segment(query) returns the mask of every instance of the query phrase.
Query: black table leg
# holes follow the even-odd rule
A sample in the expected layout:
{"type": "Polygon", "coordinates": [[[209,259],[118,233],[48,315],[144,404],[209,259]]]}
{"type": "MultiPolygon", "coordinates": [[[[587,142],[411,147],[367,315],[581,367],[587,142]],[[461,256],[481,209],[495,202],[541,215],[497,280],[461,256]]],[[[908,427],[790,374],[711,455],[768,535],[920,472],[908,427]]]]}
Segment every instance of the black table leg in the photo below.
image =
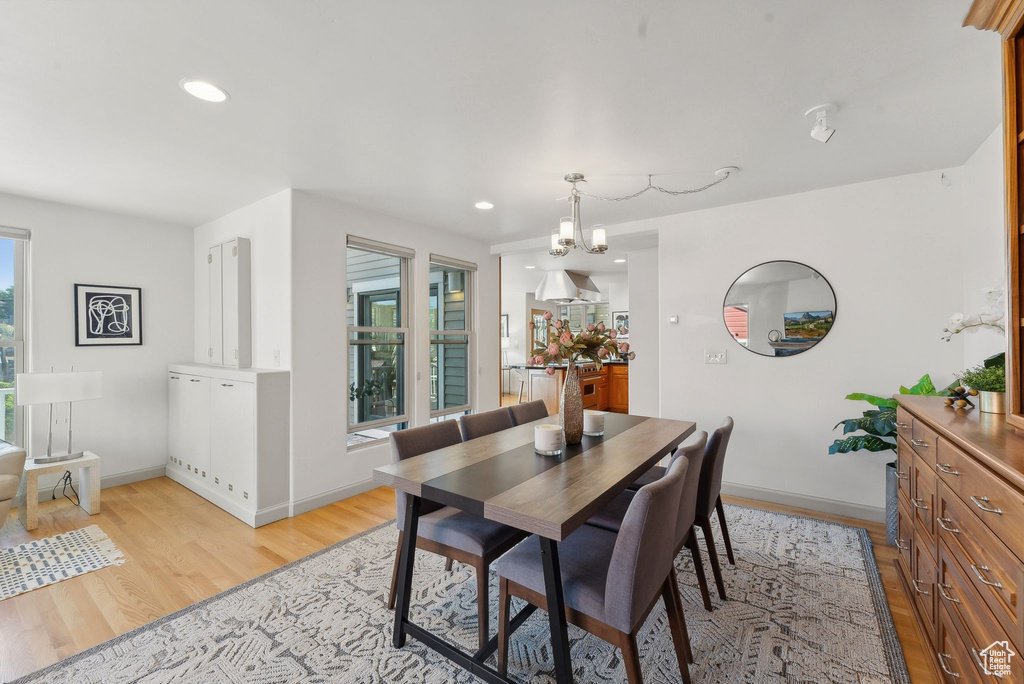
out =
{"type": "Polygon", "coordinates": [[[406,493],[406,504],[403,541],[399,562],[397,594],[393,640],[393,645],[398,648],[404,647],[406,640],[406,631],[405,627],[409,613],[414,561],[421,503],[421,498],[406,493]]]}
{"type": "Polygon", "coordinates": [[[571,684],[573,680],[570,651],[559,563],[556,542],[551,539],[540,537],[547,602],[556,678],[557,684],[571,684]]]}

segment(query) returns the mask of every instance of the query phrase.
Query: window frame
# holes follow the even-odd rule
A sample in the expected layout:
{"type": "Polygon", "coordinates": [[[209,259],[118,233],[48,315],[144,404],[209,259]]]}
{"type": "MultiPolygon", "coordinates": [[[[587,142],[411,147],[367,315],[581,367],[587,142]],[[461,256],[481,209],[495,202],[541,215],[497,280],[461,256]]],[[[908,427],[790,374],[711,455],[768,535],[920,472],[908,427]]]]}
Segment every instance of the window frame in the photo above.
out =
{"type": "MultiPolygon", "coordinates": [[[[401,341],[395,341],[394,345],[403,347],[403,359],[401,364],[402,378],[398,388],[402,393],[402,411],[399,415],[369,421],[351,422],[346,409],[346,436],[367,430],[402,425],[407,426],[411,423],[410,400],[414,399],[411,391],[410,380],[412,365],[410,338],[411,328],[409,317],[411,293],[410,278],[412,257],[397,248],[393,251],[382,243],[380,248],[366,244],[365,240],[354,241],[350,235],[346,248],[346,262],[349,249],[378,254],[398,259],[400,264],[398,296],[398,314],[400,326],[396,327],[347,325],[345,347],[346,368],[350,367],[350,360],[353,334],[366,333],[375,333],[401,336],[401,341]]],[[[357,312],[354,320],[359,321],[358,309],[361,305],[360,298],[364,295],[381,294],[382,290],[368,290],[367,292],[353,293],[354,299],[353,305],[357,312]]],[[[347,446],[347,451],[380,443],[383,439],[378,439],[347,446]]],[[[346,390],[353,380],[348,378],[346,390]]]]}
{"type": "MultiPolygon", "coordinates": [[[[443,373],[440,353],[444,344],[464,344],[466,351],[466,403],[456,406],[430,409],[428,418],[431,423],[434,419],[455,414],[467,414],[473,412],[474,399],[476,394],[475,375],[472,371],[475,366],[475,339],[473,308],[475,300],[476,270],[475,265],[431,254],[429,266],[442,266],[446,269],[462,271],[463,275],[463,287],[465,319],[465,330],[443,330],[444,311],[443,278],[437,296],[437,311],[436,322],[439,327],[428,330],[428,360],[430,356],[429,349],[438,344],[438,395],[443,384],[443,373]],[[440,340],[456,338],[465,342],[445,342],[440,340]]],[[[427,312],[429,321],[431,293],[433,285],[428,282],[427,312]]],[[[431,372],[429,380],[434,381],[431,372]]]]}

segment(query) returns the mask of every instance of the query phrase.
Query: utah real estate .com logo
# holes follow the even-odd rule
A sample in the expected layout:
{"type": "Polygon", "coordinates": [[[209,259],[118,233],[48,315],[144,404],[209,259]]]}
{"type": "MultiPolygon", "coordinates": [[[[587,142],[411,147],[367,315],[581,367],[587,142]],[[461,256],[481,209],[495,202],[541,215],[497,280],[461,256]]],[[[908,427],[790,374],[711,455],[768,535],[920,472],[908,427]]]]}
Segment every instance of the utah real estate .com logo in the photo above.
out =
{"type": "Polygon", "coordinates": [[[1011,675],[1010,659],[1017,654],[1011,650],[1008,641],[995,641],[979,653],[985,675],[1000,677],[1011,675]]]}

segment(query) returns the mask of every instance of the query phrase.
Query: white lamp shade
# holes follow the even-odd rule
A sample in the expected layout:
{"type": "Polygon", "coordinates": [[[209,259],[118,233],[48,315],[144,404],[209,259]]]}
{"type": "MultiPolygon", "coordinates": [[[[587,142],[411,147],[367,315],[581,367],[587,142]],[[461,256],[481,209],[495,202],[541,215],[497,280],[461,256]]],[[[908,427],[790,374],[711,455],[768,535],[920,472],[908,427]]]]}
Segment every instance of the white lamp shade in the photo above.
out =
{"type": "Polygon", "coordinates": [[[595,228],[593,232],[592,241],[595,246],[607,246],[606,232],[604,228],[595,228]]]}
{"type": "Polygon", "coordinates": [[[559,232],[559,236],[561,240],[574,240],[575,228],[574,219],[571,217],[564,217],[560,219],[559,232]]]}
{"type": "Polygon", "coordinates": [[[83,372],[46,373],[24,373],[16,375],[15,394],[18,405],[30,405],[69,402],[100,398],[102,394],[102,371],[85,371],[83,372]]]}

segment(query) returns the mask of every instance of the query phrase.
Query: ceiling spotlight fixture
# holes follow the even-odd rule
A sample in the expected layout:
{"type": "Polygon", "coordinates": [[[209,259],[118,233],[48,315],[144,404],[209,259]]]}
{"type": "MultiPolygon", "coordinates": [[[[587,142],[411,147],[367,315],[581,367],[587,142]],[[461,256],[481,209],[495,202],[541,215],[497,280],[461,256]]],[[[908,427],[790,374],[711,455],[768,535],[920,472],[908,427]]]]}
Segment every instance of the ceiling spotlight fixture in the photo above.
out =
{"type": "Polygon", "coordinates": [[[815,122],[810,132],[812,138],[822,143],[827,143],[835,132],[835,129],[828,127],[826,121],[826,116],[834,113],[838,110],[835,104],[823,104],[811,108],[805,112],[805,117],[809,117],[814,116],[815,122]]]}
{"type": "Polygon", "coordinates": [[[565,175],[564,180],[572,185],[571,192],[567,199],[570,203],[571,215],[560,218],[558,229],[552,231],[549,254],[555,257],[564,257],[573,249],[580,249],[589,254],[604,254],[608,248],[606,231],[602,224],[597,224],[592,228],[591,245],[587,245],[580,213],[580,197],[584,195],[597,200],[616,202],[634,199],[651,190],[674,196],[698,193],[711,188],[723,182],[739,170],[736,166],[726,166],[715,171],[716,180],[696,189],[671,190],[653,184],[653,174],[648,174],[648,183],[646,187],[630,195],[619,197],[609,197],[594,195],[580,190],[576,184],[587,182],[582,173],[570,173],[565,175]]]}
{"type": "Polygon", "coordinates": [[[489,210],[493,208],[494,204],[490,202],[486,201],[480,201],[475,203],[475,208],[483,210],[489,210]]]}
{"type": "Polygon", "coordinates": [[[615,258],[614,263],[625,263],[626,261],[626,259],[622,258],[618,259],[616,259],[615,258]]]}
{"type": "Polygon", "coordinates": [[[206,81],[184,78],[179,83],[179,87],[189,94],[199,99],[209,102],[218,103],[222,103],[228,100],[229,96],[227,92],[221,88],[206,81]]]}

